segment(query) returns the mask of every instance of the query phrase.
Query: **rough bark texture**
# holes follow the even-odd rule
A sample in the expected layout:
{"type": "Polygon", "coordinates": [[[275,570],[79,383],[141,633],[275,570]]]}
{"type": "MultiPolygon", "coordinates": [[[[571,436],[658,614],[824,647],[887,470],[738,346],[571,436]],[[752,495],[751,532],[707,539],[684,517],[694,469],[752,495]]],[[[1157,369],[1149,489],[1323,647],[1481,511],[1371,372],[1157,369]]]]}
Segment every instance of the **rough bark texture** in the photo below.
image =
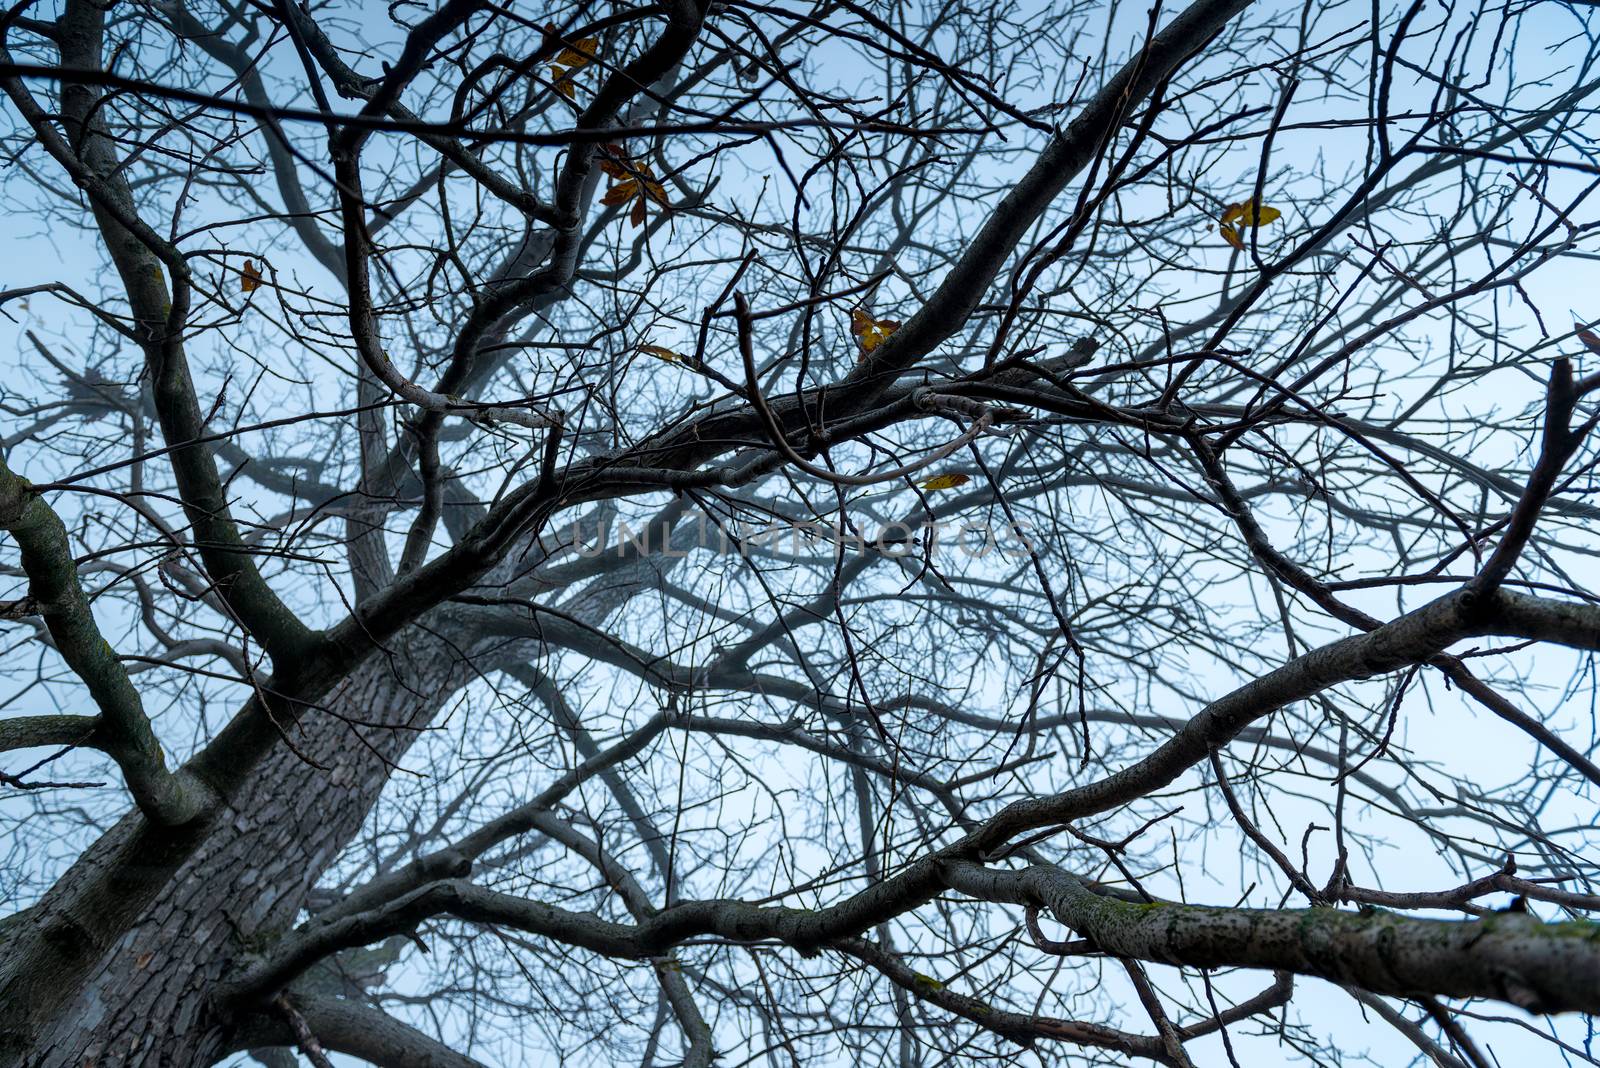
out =
{"type": "MultiPolygon", "coordinates": [[[[16,987],[0,986],[0,1067],[51,1068],[210,1064],[228,1051],[235,1022],[216,1017],[209,1002],[217,983],[292,926],[312,887],[358,831],[398,762],[458,688],[490,667],[538,655],[538,642],[523,642],[442,608],[390,641],[298,723],[287,744],[275,748],[223,818],[205,829],[174,875],[147,843],[178,855],[192,847],[184,833],[152,832],[140,813],[131,812],[92,847],[37,908],[13,918],[16,939],[0,927],[0,964],[23,962],[16,987]],[[67,970],[79,946],[94,944],[96,930],[128,931],[100,953],[86,977],[67,970]],[[122,884],[92,891],[102,871],[116,871],[122,884]],[[49,1008],[52,988],[76,991],[60,1008],[49,1008]],[[60,974],[39,975],[37,961],[64,961],[60,974]],[[39,954],[40,942],[67,941],[56,954],[39,954]]],[[[619,562],[599,592],[581,595],[568,605],[577,618],[600,622],[679,558],[658,559],[645,555],[619,562]]],[[[487,580],[491,585],[509,581],[526,567],[516,554],[487,580]]]]}
{"type": "Polygon", "coordinates": [[[1424,919],[1373,909],[1351,912],[1325,907],[1297,910],[1204,907],[1170,902],[1134,902],[1094,893],[1073,874],[1041,865],[1016,873],[957,863],[945,868],[950,885],[983,898],[1046,906],[1063,923],[1114,956],[1200,967],[1257,967],[1294,972],[1397,997],[1440,996],[1499,999],[1536,1013],[1600,1011],[1600,927],[1588,922],[1542,923],[1525,913],[1504,913],[1465,921],[1424,919]]]}
{"type": "Polygon", "coordinates": [[[156,1065],[187,1066],[210,1064],[226,1052],[230,1023],[213,1017],[206,1001],[214,985],[237,961],[267,944],[293,922],[313,884],[355,834],[388,778],[387,763],[399,759],[468,673],[461,650],[444,637],[414,629],[391,647],[393,655],[375,657],[359,670],[326,702],[331,711],[357,720],[414,729],[356,728],[327,713],[309,715],[293,739],[301,753],[326,771],[282,747],[132,928],[100,961],[78,1000],[59,1016],[40,1049],[42,1059],[19,1059],[28,1068],[71,1068],[156,1065]]]}

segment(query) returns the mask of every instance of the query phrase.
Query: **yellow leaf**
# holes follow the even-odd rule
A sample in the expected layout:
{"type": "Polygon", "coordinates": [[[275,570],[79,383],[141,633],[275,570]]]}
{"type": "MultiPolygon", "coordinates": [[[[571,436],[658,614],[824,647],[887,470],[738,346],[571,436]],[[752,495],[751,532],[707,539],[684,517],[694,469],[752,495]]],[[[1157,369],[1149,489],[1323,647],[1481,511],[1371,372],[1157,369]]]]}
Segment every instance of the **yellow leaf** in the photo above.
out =
{"type": "Polygon", "coordinates": [[[585,65],[593,59],[597,52],[597,38],[583,38],[568,44],[562,40],[557,26],[552,23],[546,23],[543,28],[547,37],[563,45],[563,50],[551,62],[557,65],[577,67],[585,65]]]}
{"type": "MultiPolygon", "coordinates": [[[[568,100],[575,100],[576,92],[573,77],[577,71],[588,65],[595,58],[598,43],[596,38],[583,38],[565,47],[550,63],[549,69],[555,90],[568,100]]],[[[552,36],[557,36],[554,25],[546,25],[546,32],[552,36]]]]}
{"type": "Polygon", "coordinates": [[[256,290],[262,284],[262,274],[252,260],[247,259],[244,262],[241,274],[240,288],[243,293],[248,294],[256,290]]]}
{"type": "Polygon", "coordinates": [[[1257,199],[1230,204],[1218,221],[1225,223],[1238,222],[1243,225],[1252,226],[1266,225],[1280,218],[1282,213],[1278,209],[1260,204],[1257,199]]]}
{"type": "Polygon", "coordinates": [[[920,483],[920,487],[925,490],[932,491],[951,489],[964,485],[970,481],[970,476],[958,473],[952,473],[933,477],[920,483]]]}
{"type": "Polygon", "coordinates": [[[1226,242],[1236,249],[1243,250],[1244,243],[1236,227],[1254,226],[1258,227],[1267,225],[1281,218],[1282,214],[1280,210],[1261,204],[1256,198],[1245,201],[1230,204],[1219,218],[1219,231],[1226,242]]]}
{"type": "Polygon", "coordinates": [[[893,320],[876,320],[864,310],[857,308],[851,312],[851,330],[864,353],[871,353],[885,341],[902,324],[893,320]]]}
{"type": "Polygon", "coordinates": [[[683,356],[668,348],[655,345],[639,345],[638,351],[653,356],[666,362],[673,363],[682,361],[683,356]]]}
{"type": "Polygon", "coordinates": [[[597,53],[597,38],[585,38],[577,41],[571,46],[564,49],[552,62],[553,64],[575,68],[584,66],[591,62],[597,53]]]}

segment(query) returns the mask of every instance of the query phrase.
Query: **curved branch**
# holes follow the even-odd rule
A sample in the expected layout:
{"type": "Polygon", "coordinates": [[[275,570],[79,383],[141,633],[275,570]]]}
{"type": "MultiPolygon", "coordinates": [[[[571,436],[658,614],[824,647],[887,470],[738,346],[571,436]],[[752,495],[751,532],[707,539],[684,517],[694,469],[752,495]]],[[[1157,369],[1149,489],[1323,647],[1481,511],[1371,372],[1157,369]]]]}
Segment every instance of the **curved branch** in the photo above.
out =
{"type": "MultiPolygon", "coordinates": [[[[375,1065],[414,1068],[487,1068],[483,1063],[457,1051],[380,1010],[344,999],[295,995],[289,1000],[318,1042],[328,1050],[353,1056],[375,1065]]],[[[294,1044],[299,1038],[279,1013],[264,1012],[247,1017],[236,1031],[228,1054],[254,1048],[294,1044]]]]}
{"type": "MultiPolygon", "coordinates": [[[[66,529],[59,518],[32,486],[16,475],[0,459],[0,528],[9,532],[18,545],[29,582],[29,596],[44,620],[58,652],[85,686],[100,712],[91,729],[76,741],[106,752],[117,762],[140,809],[157,824],[174,825],[186,822],[215,802],[215,794],[191,774],[170,772],[141,700],[116,653],[101,634],[79,580],[66,529]]],[[[25,744],[41,744],[41,719],[54,721],[49,731],[59,740],[65,725],[81,731],[83,717],[43,717],[31,720],[31,727],[13,727],[0,735],[21,734],[25,744]]]]}

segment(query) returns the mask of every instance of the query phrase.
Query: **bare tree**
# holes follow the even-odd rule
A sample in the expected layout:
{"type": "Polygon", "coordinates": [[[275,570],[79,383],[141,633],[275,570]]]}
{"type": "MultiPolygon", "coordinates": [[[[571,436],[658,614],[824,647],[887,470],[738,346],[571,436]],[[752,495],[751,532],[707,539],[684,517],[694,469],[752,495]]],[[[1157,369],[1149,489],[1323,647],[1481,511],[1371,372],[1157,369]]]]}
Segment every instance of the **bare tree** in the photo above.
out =
{"type": "Polygon", "coordinates": [[[5,530],[4,892],[16,905],[0,923],[0,1064],[37,1068],[361,1061],[393,1066],[535,1064],[1356,1063],[1481,1067],[1554,1054],[1590,1065],[1587,1014],[1600,1012],[1594,702],[1600,337],[1594,335],[1597,9],[1582,4],[1361,6],[1196,0],[1181,10],[1091,4],[720,0],[524,9],[463,0],[438,5],[21,1],[0,20],[11,260],[1,301],[18,354],[4,386],[0,524],[5,530]]]}

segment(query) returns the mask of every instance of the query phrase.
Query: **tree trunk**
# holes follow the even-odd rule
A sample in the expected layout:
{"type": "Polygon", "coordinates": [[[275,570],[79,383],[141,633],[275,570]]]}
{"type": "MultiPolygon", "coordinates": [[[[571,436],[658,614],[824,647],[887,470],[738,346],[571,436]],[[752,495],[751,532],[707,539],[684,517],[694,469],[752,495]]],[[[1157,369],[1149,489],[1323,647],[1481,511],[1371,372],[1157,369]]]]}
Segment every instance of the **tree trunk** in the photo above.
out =
{"type": "Polygon", "coordinates": [[[28,1068],[115,1068],[155,1065],[185,1068],[213,1063],[228,1051],[230,1022],[217,1018],[208,1002],[211,990],[236,962],[267,945],[294,922],[313,884],[357,833],[389,776],[389,763],[397,761],[467,676],[471,652],[442,637],[415,628],[352,675],[324,704],[336,714],[310,713],[291,739],[300,756],[284,745],[272,754],[229,814],[212,826],[199,846],[109,951],[93,966],[88,980],[16,1062],[28,1068]],[[382,726],[356,727],[338,717],[382,726]]]}

